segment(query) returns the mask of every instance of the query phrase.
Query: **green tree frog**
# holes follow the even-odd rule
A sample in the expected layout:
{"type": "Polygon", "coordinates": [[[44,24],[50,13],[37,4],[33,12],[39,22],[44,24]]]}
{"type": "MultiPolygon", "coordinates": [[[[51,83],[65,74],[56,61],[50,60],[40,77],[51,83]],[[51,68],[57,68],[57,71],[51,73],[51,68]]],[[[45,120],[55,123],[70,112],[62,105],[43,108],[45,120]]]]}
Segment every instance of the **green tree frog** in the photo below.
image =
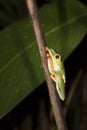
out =
{"type": "Polygon", "coordinates": [[[61,59],[60,53],[59,55],[55,50],[51,49],[50,49],[47,47],[46,46],[47,56],[48,68],[51,75],[52,80],[56,83],[56,88],[58,93],[61,100],[65,100],[65,81],[66,83],[65,71],[63,63],[61,59]]]}

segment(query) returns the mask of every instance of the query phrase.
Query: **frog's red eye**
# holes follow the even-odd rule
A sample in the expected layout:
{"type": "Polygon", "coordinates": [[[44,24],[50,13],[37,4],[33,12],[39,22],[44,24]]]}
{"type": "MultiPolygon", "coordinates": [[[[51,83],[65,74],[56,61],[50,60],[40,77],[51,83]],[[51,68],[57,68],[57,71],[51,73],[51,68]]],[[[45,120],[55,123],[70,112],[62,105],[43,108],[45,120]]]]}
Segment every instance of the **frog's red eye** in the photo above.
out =
{"type": "Polygon", "coordinates": [[[61,56],[57,54],[55,57],[57,58],[55,59],[59,59],[60,57],[61,56]]]}

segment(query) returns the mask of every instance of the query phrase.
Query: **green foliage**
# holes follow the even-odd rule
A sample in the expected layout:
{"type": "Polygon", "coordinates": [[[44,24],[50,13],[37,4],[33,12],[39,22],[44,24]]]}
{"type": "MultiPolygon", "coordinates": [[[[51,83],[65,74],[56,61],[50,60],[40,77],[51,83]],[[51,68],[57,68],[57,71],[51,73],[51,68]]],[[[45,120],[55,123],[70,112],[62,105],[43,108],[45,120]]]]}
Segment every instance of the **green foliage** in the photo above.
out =
{"type": "MultiPolygon", "coordinates": [[[[45,80],[45,79],[40,58],[35,38],[33,32],[31,23],[27,19],[23,21],[20,21],[7,27],[7,28],[0,32],[0,118],[1,118],[13,108],[28,95],[45,80]]],[[[71,52],[75,49],[82,39],[86,34],[87,30],[87,9],[80,3],[76,1],[66,1],[61,1],[63,2],[56,4],[52,4],[46,5],[40,9],[40,17],[43,27],[48,47],[54,48],[55,49],[59,51],[62,55],[64,60],[69,56],[71,52]]]]}

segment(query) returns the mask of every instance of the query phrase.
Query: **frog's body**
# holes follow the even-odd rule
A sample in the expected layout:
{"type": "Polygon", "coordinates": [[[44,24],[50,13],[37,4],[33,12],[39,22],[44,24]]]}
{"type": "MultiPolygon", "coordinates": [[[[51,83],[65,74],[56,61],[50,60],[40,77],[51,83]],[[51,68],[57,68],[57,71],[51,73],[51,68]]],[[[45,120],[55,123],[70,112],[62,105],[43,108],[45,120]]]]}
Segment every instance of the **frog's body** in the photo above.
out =
{"type": "Polygon", "coordinates": [[[46,47],[46,49],[48,53],[47,54],[48,68],[51,75],[52,80],[56,83],[56,88],[58,92],[60,99],[63,100],[65,99],[65,80],[66,82],[65,76],[65,72],[62,60],[61,61],[61,57],[55,50],[51,49],[50,49],[46,47]]]}

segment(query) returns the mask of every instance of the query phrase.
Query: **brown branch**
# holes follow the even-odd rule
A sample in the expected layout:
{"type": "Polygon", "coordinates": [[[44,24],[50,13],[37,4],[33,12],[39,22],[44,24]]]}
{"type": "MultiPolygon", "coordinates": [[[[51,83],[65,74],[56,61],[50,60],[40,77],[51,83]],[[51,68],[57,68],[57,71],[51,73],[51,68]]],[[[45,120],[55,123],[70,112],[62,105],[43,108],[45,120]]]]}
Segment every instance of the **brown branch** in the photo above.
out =
{"type": "Polygon", "coordinates": [[[41,57],[41,58],[43,65],[44,70],[47,83],[49,93],[52,106],[55,118],[55,119],[57,126],[58,130],[67,130],[66,124],[63,116],[63,112],[61,106],[59,98],[57,98],[56,93],[55,87],[52,80],[51,80],[47,65],[46,54],[46,49],[45,51],[46,43],[44,35],[41,24],[39,18],[37,7],[35,1],[36,0],[25,0],[27,1],[27,5],[29,12],[32,22],[35,34],[37,41],[38,46],[41,57]]]}
{"type": "Polygon", "coordinates": [[[83,71],[84,70],[80,69],[75,78],[70,88],[71,88],[67,97],[66,101],[64,105],[64,109],[63,110],[64,116],[66,116],[69,106],[75,91],[78,85],[77,85],[79,82],[82,76],[83,72],[83,71]]]}

